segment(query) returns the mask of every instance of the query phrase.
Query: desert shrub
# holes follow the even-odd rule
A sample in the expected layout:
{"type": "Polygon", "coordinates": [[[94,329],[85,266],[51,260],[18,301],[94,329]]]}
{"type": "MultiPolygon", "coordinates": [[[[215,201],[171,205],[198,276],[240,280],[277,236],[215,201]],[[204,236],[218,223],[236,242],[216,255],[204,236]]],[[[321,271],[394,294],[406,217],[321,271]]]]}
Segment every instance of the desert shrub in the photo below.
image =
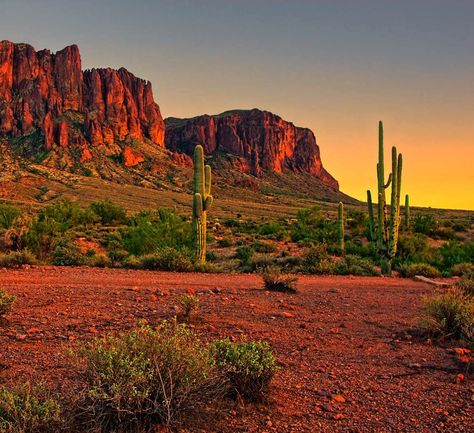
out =
{"type": "Polygon", "coordinates": [[[300,271],[304,264],[304,259],[298,256],[286,256],[277,259],[277,264],[280,268],[285,270],[288,271],[295,272],[300,271]]]}
{"type": "Polygon", "coordinates": [[[409,233],[401,233],[399,237],[396,260],[401,263],[409,262],[427,262],[430,258],[430,254],[428,242],[428,237],[425,235],[417,233],[413,234],[409,233]]]}
{"type": "Polygon", "coordinates": [[[234,397],[240,397],[252,401],[260,400],[265,397],[268,392],[269,385],[277,369],[277,364],[268,343],[264,341],[254,341],[232,342],[227,339],[212,341],[210,351],[218,369],[224,373],[230,383],[229,394],[234,397]]]}
{"type": "Polygon", "coordinates": [[[93,267],[102,268],[107,268],[112,266],[112,264],[110,258],[105,254],[97,254],[87,259],[86,264],[93,267]]]}
{"type": "Polygon", "coordinates": [[[47,218],[59,224],[59,231],[65,231],[70,228],[82,224],[93,224],[99,222],[99,217],[90,209],[84,209],[80,207],[78,203],[72,202],[69,198],[47,205],[41,213],[47,218]]]}
{"type": "Polygon", "coordinates": [[[235,256],[240,262],[240,266],[243,267],[247,267],[251,266],[252,259],[254,254],[254,249],[248,246],[242,246],[237,248],[235,256]]]}
{"type": "Polygon", "coordinates": [[[0,431],[7,433],[51,433],[59,431],[64,422],[62,418],[62,410],[60,404],[55,398],[48,396],[43,387],[38,385],[34,386],[28,382],[16,388],[0,387],[0,431]]]}
{"type": "Polygon", "coordinates": [[[43,213],[39,213],[36,218],[33,219],[28,229],[23,235],[22,239],[23,247],[30,250],[38,257],[42,259],[50,255],[55,245],[57,238],[62,235],[61,227],[59,223],[53,219],[48,217],[43,213]]]}
{"type": "Polygon", "coordinates": [[[223,248],[227,247],[231,247],[233,244],[233,240],[229,238],[224,238],[217,240],[217,242],[218,246],[223,248]]]}
{"type": "Polygon", "coordinates": [[[189,294],[180,296],[177,300],[178,305],[180,309],[180,316],[188,320],[192,313],[196,312],[199,309],[200,301],[197,297],[189,294]]]}
{"type": "Polygon", "coordinates": [[[191,254],[183,251],[179,251],[173,248],[166,247],[154,253],[142,256],[140,259],[141,264],[141,268],[149,270],[174,271],[177,272],[188,272],[193,270],[193,263],[191,259],[191,254]]]}
{"type": "Polygon", "coordinates": [[[416,214],[413,219],[413,228],[416,233],[420,233],[425,235],[429,235],[432,231],[432,230],[436,228],[438,224],[434,217],[432,215],[428,215],[416,214]]]}
{"type": "Polygon", "coordinates": [[[303,271],[312,274],[329,274],[335,271],[335,265],[331,257],[330,257],[324,244],[317,244],[306,251],[304,258],[303,267],[303,271]]]}
{"type": "Polygon", "coordinates": [[[119,224],[123,224],[127,223],[127,216],[125,210],[120,206],[115,204],[110,200],[105,200],[91,203],[90,208],[99,218],[101,223],[105,225],[119,224]]]}
{"type": "Polygon", "coordinates": [[[269,221],[259,226],[258,230],[258,234],[262,236],[279,240],[283,239],[285,234],[285,231],[281,224],[276,221],[269,221]]]}
{"type": "Polygon", "coordinates": [[[237,228],[241,226],[241,222],[237,220],[228,218],[230,219],[227,219],[223,220],[222,224],[226,227],[231,228],[237,228]]]}
{"type": "Polygon", "coordinates": [[[457,276],[463,276],[471,274],[474,274],[474,263],[470,263],[464,262],[466,263],[459,263],[454,265],[451,269],[451,274],[457,276]]]}
{"type": "Polygon", "coordinates": [[[78,352],[79,359],[84,366],[83,377],[87,387],[84,403],[96,423],[110,429],[118,425],[123,429],[127,427],[148,426],[155,423],[171,424],[185,410],[204,400],[215,390],[216,382],[208,350],[190,330],[186,325],[172,321],[161,323],[157,330],[146,327],[116,336],[108,336],[96,339],[83,345],[78,352]]]}
{"type": "Polygon", "coordinates": [[[474,297],[474,272],[470,273],[467,273],[460,278],[456,283],[456,286],[464,293],[469,296],[474,297]]]}
{"type": "Polygon", "coordinates": [[[262,275],[263,280],[265,289],[270,291],[285,292],[296,293],[296,288],[295,283],[297,282],[297,278],[291,275],[286,274],[282,274],[278,269],[272,268],[267,268],[265,272],[262,275]]]}
{"type": "Polygon", "coordinates": [[[6,229],[10,229],[13,225],[15,221],[21,214],[21,210],[13,206],[6,204],[0,204],[0,228],[6,229]]]}
{"type": "Polygon", "coordinates": [[[129,253],[138,256],[152,253],[158,249],[169,247],[176,249],[190,248],[192,243],[191,223],[184,220],[173,211],[165,209],[161,209],[156,212],[143,212],[137,215],[132,218],[131,226],[126,229],[122,241],[125,248],[129,253]]]}
{"type": "Polygon", "coordinates": [[[474,336],[474,299],[465,295],[462,291],[451,289],[445,293],[424,299],[424,311],[426,315],[426,319],[422,321],[422,325],[435,334],[440,336],[458,339],[466,338],[472,340],[474,336]]]}
{"type": "Polygon", "coordinates": [[[141,266],[141,260],[135,256],[133,255],[126,257],[122,262],[122,266],[127,269],[139,269],[141,266]]]}
{"type": "Polygon", "coordinates": [[[355,255],[347,254],[336,263],[335,268],[335,273],[341,275],[371,276],[379,275],[379,273],[374,267],[371,261],[360,257],[355,255]]]}
{"type": "Polygon", "coordinates": [[[52,256],[52,264],[56,266],[80,266],[85,264],[85,258],[82,254],[79,248],[70,242],[63,240],[57,244],[53,251],[52,256]]]}
{"type": "Polygon", "coordinates": [[[271,242],[259,241],[257,241],[252,244],[252,248],[253,248],[255,252],[262,253],[271,253],[275,252],[277,248],[275,244],[271,242]]]}
{"type": "Polygon", "coordinates": [[[292,226],[291,237],[294,242],[313,243],[321,243],[330,244],[337,241],[337,225],[335,221],[323,217],[318,208],[314,207],[312,208],[298,211],[297,216],[297,222],[292,226]]]}
{"type": "Polygon", "coordinates": [[[375,253],[375,243],[368,243],[364,244],[359,240],[353,239],[349,240],[345,243],[345,250],[346,254],[350,255],[354,255],[362,257],[374,257],[375,253]]]}
{"type": "Polygon", "coordinates": [[[0,318],[1,318],[11,310],[15,301],[16,297],[14,295],[10,295],[6,293],[2,290],[0,288],[0,318]]]}
{"type": "Polygon", "coordinates": [[[436,278],[441,276],[440,271],[436,268],[428,264],[424,263],[414,263],[412,264],[404,264],[399,267],[399,273],[401,277],[407,278],[411,278],[417,275],[432,278],[436,278]]]}
{"type": "Polygon", "coordinates": [[[350,230],[353,235],[360,235],[366,232],[367,222],[368,219],[365,212],[349,209],[347,213],[347,217],[346,221],[348,226],[350,230]]]}
{"type": "Polygon", "coordinates": [[[33,254],[28,250],[21,251],[13,251],[9,253],[5,254],[0,254],[0,267],[8,268],[17,267],[28,264],[31,265],[36,263],[36,260],[33,254]]]}
{"type": "Polygon", "coordinates": [[[474,241],[462,243],[455,241],[450,241],[435,250],[435,257],[432,261],[432,264],[442,271],[449,272],[454,265],[461,263],[474,263],[474,241]]]}
{"type": "Polygon", "coordinates": [[[123,247],[122,243],[113,234],[109,239],[107,245],[107,254],[110,260],[111,266],[116,267],[121,265],[126,258],[128,254],[126,250],[123,247]]]}
{"type": "Polygon", "coordinates": [[[267,270],[268,268],[275,267],[276,265],[276,260],[272,258],[268,257],[261,257],[261,256],[252,260],[250,267],[250,268],[252,272],[261,272],[267,270]]]}
{"type": "Polygon", "coordinates": [[[449,227],[438,226],[431,230],[430,236],[435,239],[452,240],[458,239],[459,237],[456,233],[453,228],[449,227]]]}

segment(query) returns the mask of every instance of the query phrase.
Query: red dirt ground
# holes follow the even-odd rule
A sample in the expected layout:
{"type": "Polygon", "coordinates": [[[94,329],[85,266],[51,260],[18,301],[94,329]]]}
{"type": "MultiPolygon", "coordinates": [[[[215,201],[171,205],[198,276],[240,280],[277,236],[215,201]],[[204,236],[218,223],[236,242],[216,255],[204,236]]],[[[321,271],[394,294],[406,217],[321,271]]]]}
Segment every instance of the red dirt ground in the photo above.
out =
{"type": "Polygon", "coordinates": [[[108,332],[133,328],[141,318],[153,324],[175,315],[175,296],[192,289],[201,300],[201,308],[193,326],[205,339],[226,336],[269,340],[281,366],[274,380],[270,402],[260,406],[227,403],[212,423],[187,425],[187,432],[474,432],[474,379],[444,346],[434,345],[413,333],[420,313],[420,297],[436,290],[423,283],[393,278],[335,277],[300,277],[296,294],[277,294],[262,291],[260,277],[252,275],[186,274],[83,268],[35,267],[21,270],[0,270],[0,288],[17,295],[17,304],[0,328],[0,383],[11,383],[29,377],[66,387],[75,379],[65,350],[77,341],[108,332]],[[457,384],[456,375],[463,373],[466,379],[457,384]]]}

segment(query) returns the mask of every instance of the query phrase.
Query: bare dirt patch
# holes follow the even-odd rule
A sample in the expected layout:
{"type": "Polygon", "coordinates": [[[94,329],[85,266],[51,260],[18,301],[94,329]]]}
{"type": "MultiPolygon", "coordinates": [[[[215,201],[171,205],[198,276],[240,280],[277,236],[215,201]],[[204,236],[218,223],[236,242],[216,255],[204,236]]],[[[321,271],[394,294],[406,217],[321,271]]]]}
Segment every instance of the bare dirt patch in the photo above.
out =
{"type": "Polygon", "coordinates": [[[205,340],[220,337],[265,339],[269,341],[281,366],[274,381],[270,401],[264,405],[241,405],[224,401],[218,415],[203,421],[188,421],[184,431],[201,432],[474,432],[474,383],[471,376],[445,348],[410,336],[420,312],[420,296],[438,290],[421,282],[391,278],[341,277],[300,277],[297,294],[270,293],[263,290],[260,277],[254,275],[186,274],[84,268],[33,267],[21,270],[0,270],[0,288],[17,295],[17,305],[0,326],[0,383],[13,383],[28,378],[45,381],[69,393],[77,380],[65,351],[76,342],[109,332],[131,329],[143,318],[153,325],[176,314],[176,297],[188,291],[199,297],[201,308],[192,325],[205,340]],[[456,380],[458,372],[466,377],[460,384],[456,380]]]}

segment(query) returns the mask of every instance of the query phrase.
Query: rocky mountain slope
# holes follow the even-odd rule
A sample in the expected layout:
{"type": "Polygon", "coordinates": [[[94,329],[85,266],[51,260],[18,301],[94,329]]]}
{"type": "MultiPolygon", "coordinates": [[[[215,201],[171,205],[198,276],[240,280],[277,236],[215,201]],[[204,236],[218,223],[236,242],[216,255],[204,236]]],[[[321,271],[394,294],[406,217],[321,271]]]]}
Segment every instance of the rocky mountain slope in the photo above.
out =
{"type": "Polygon", "coordinates": [[[167,148],[191,154],[196,144],[202,143],[207,155],[219,152],[225,152],[243,158],[242,168],[258,177],[264,172],[282,173],[287,172],[307,173],[315,176],[331,187],[338,189],[338,183],[322,166],[319,147],[312,131],[306,128],[300,128],[270,112],[255,109],[228,111],[215,116],[204,115],[189,119],[169,118],[165,120],[166,126],[165,144],[167,148]]]}
{"type": "Polygon", "coordinates": [[[0,180],[19,178],[27,174],[59,180],[62,176],[70,181],[70,174],[153,188],[187,192],[192,162],[190,156],[196,144],[203,143],[210,163],[214,166],[216,177],[216,188],[230,194],[229,185],[262,193],[284,190],[286,194],[299,194],[305,197],[322,197],[328,200],[351,200],[339,191],[338,182],[324,169],[314,134],[308,129],[300,128],[270,112],[257,110],[235,110],[212,116],[205,115],[190,119],[170,118],[164,121],[154,100],[151,83],[136,77],[125,69],[95,69],[83,71],[78,46],[72,45],[52,54],[49,50],[37,51],[30,45],[1,41],[0,46],[0,165],[2,172],[0,180]]]}

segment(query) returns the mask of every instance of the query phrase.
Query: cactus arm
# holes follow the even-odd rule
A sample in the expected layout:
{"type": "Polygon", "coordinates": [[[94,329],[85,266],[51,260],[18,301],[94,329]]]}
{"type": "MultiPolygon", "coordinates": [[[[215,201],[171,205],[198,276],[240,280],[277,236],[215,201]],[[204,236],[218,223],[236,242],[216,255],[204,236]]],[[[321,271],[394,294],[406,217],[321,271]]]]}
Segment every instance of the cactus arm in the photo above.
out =
{"type": "Polygon", "coordinates": [[[206,211],[210,209],[213,203],[213,196],[209,195],[210,196],[207,196],[204,202],[204,210],[206,211]]]}
{"type": "Polygon", "coordinates": [[[390,185],[392,182],[392,177],[393,179],[392,173],[390,173],[387,181],[384,185],[384,189],[387,189],[390,185]]]}
{"type": "Polygon", "coordinates": [[[206,197],[211,194],[211,182],[212,178],[211,171],[211,167],[208,165],[206,165],[205,168],[205,195],[206,197]]]}

